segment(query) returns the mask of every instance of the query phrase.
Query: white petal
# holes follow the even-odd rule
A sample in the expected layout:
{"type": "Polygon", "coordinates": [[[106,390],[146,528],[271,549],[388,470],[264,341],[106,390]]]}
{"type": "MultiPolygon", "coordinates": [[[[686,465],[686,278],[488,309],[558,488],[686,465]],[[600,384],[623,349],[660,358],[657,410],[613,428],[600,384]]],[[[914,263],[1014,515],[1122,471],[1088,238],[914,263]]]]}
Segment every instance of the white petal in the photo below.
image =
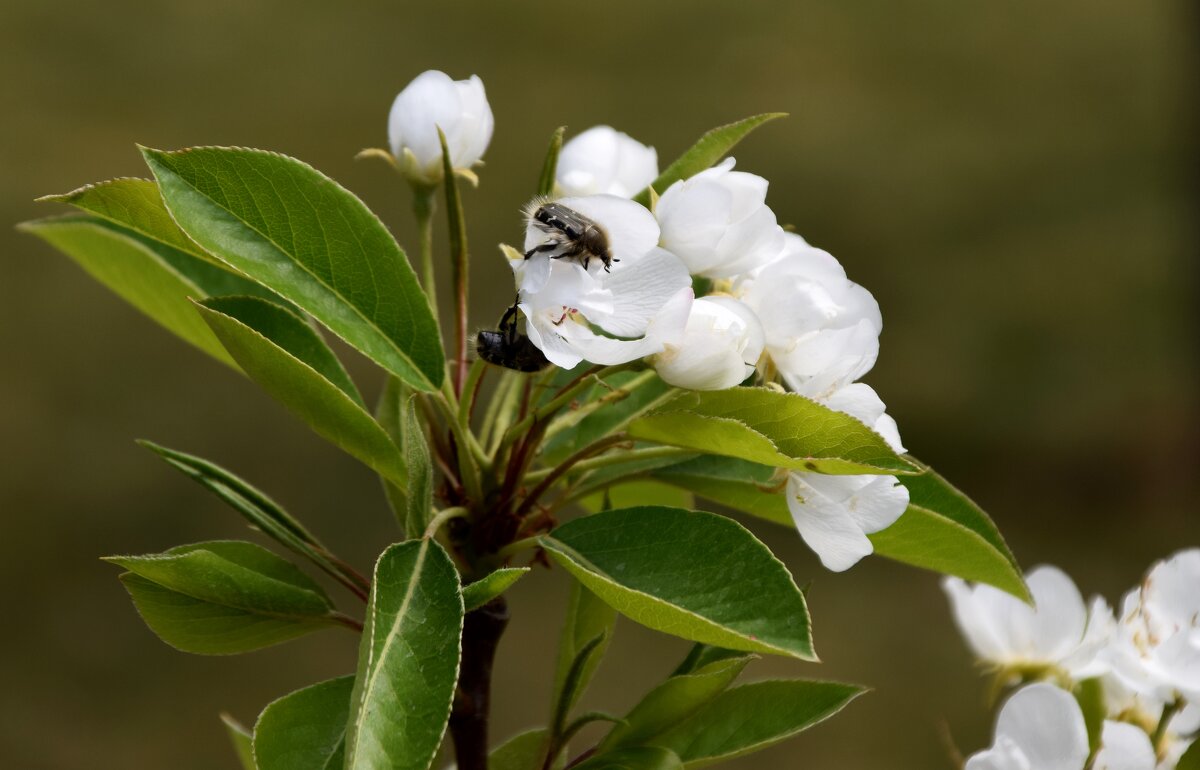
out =
{"type": "Polygon", "coordinates": [[[1002,661],[1009,657],[1007,635],[996,627],[996,618],[986,605],[977,599],[977,589],[971,587],[964,581],[955,577],[946,577],[943,582],[943,587],[950,600],[956,623],[971,649],[978,658],[987,661],[1002,661]]]}
{"type": "Polygon", "coordinates": [[[660,248],[653,248],[650,253],[638,260],[616,266],[604,281],[605,288],[613,294],[613,309],[610,315],[592,320],[608,333],[624,337],[638,336],[644,333],[648,324],[660,311],[667,300],[683,289],[691,287],[691,280],[686,268],[676,256],[660,248]]]}
{"type": "Polygon", "coordinates": [[[654,358],[655,369],[666,382],[675,386],[699,390],[712,390],[733,387],[751,375],[763,348],[761,325],[747,306],[730,297],[717,296],[698,299],[693,303],[683,338],[678,344],[669,346],[654,358]]]}
{"type": "Polygon", "coordinates": [[[1087,733],[1082,713],[1074,697],[1062,690],[1049,684],[1033,684],[1018,690],[1003,706],[997,721],[996,737],[1005,736],[1017,746],[1028,761],[1031,770],[1082,770],[1089,753],[1087,733]]]}
{"type": "Polygon", "coordinates": [[[863,319],[850,328],[823,329],[792,340],[789,348],[772,345],[770,321],[764,317],[763,323],[767,336],[768,349],[777,367],[792,390],[819,400],[827,398],[835,392],[865,375],[873,367],[879,352],[878,331],[870,321],[863,319]]]}
{"type": "Polygon", "coordinates": [[[947,588],[955,607],[956,618],[970,645],[980,657],[1000,665],[1026,664],[1060,665],[1078,651],[1083,640],[1087,617],[1082,598],[1068,576],[1055,567],[1041,566],[1025,576],[1036,606],[1032,607],[1007,593],[983,584],[964,590],[958,583],[948,582],[947,588]]]}
{"type": "Polygon", "coordinates": [[[604,193],[630,198],[648,186],[658,176],[657,157],[654,148],[645,146],[630,137],[607,126],[596,126],[585,131],[568,141],[563,147],[558,160],[556,180],[564,195],[577,196],[604,193]]]}
{"type": "Polygon", "coordinates": [[[1109,666],[1101,654],[1112,638],[1115,628],[1115,619],[1111,608],[1103,597],[1095,596],[1092,601],[1088,613],[1087,627],[1082,640],[1078,647],[1068,656],[1062,660],[1062,666],[1076,681],[1103,675],[1108,672],[1109,666]]]}
{"type": "Polygon", "coordinates": [[[1154,770],[1156,763],[1156,756],[1148,735],[1140,728],[1128,723],[1106,720],[1103,725],[1101,736],[1101,746],[1092,765],[1093,770],[1154,770]]]}
{"type": "Polygon", "coordinates": [[[783,231],[777,226],[774,213],[764,203],[767,187],[766,180],[756,175],[732,171],[732,158],[726,162],[674,184],[660,198],[655,211],[662,229],[661,245],[679,255],[693,274],[716,278],[728,278],[763,266],[776,259],[783,250],[785,242],[783,231]]]}
{"type": "Polygon", "coordinates": [[[965,764],[964,770],[1034,770],[1018,745],[1006,736],[998,736],[992,748],[978,752],[970,757],[965,764]]]}
{"type": "Polygon", "coordinates": [[[1052,566],[1040,566],[1028,573],[1026,579],[1036,607],[1035,621],[1031,629],[1032,653],[1043,660],[1060,661],[1077,648],[1083,638],[1087,622],[1087,611],[1082,597],[1074,583],[1062,570],[1052,566]]]}
{"type": "Polygon", "coordinates": [[[801,536],[820,559],[825,567],[833,571],[844,571],[872,552],[873,547],[865,535],[889,527],[907,508],[909,491],[890,476],[835,476],[797,472],[791,472],[788,478],[787,492],[789,510],[801,536]]]}
{"type": "Polygon", "coordinates": [[[885,414],[880,416],[872,426],[873,430],[880,435],[891,448],[898,453],[903,453],[907,451],[902,442],[896,421],[889,415],[885,414]]]}
{"type": "Polygon", "coordinates": [[[539,348],[551,363],[564,369],[572,369],[583,360],[583,356],[558,334],[558,330],[541,316],[531,316],[528,309],[524,306],[519,306],[521,310],[527,317],[526,333],[532,343],[539,348]]]}

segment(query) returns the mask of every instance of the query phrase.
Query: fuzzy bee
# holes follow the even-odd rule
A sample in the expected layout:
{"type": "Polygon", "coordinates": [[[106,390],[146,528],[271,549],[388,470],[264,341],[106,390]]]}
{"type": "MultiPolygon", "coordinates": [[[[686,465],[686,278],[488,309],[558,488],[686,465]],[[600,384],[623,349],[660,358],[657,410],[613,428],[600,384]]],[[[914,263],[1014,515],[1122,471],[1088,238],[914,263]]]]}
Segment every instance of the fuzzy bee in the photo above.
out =
{"type": "Polygon", "coordinates": [[[546,236],[544,241],[526,252],[524,256],[528,259],[536,254],[548,253],[552,259],[577,258],[586,270],[592,258],[603,262],[606,273],[611,270],[612,263],[620,261],[612,257],[607,234],[599,224],[575,210],[555,201],[534,200],[525,210],[528,223],[546,236]]]}
{"type": "Polygon", "coordinates": [[[517,302],[507,309],[500,322],[498,330],[483,330],[478,333],[476,341],[476,350],[479,357],[488,363],[522,372],[535,372],[544,369],[549,363],[540,349],[535,346],[529,338],[517,332],[517,302]]]}

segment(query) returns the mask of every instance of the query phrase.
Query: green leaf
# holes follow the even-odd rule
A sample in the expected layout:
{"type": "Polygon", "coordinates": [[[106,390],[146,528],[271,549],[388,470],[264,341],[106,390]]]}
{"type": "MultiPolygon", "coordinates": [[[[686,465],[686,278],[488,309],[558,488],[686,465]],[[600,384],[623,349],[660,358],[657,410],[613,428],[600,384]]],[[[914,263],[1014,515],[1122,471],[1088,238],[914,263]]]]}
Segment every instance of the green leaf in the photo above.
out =
{"type": "Polygon", "coordinates": [[[739,651],[697,643],[691,649],[685,658],[671,675],[676,676],[693,673],[711,664],[726,660],[745,657],[745,654],[739,651]]]}
{"type": "Polygon", "coordinates": [[[227,654],[255,650],[339,623],[330,601],[319,585],[289,562],[252,543],[236,541],[213,541],[173,548],[161,554],[141,556],[115,556],[104,559],[129,570],[120,577],[147,625],[166,643],[183,651],[201,654],[227,654]]]}
{"type": "Polygon", "coordinates": [[[64,194],[43,196],[38,202],[55,202],[69,204],[147,238],[217,266],[226,271],[228,267],[201,249],[187,237],[174,221],[164,204],[155,181],[136,178],[119,178],[85,186],[64,194]]]}
{"type": "Polygon", "coordinates": [[[441,546],[428,538],[391,545],[377,561],[360,651],[347,732],[346,770],[426,770],[434,758],[445,730],[457,677],[464,612],[456,569],[441,546]]]}
{"type": "Polygon", "coordinates": [[[344,762],[346,728],[354,676],[343,676],[300,689],[270,703],[260,715],[254,731],[253,748],[259,770],[341,770],[344,762]]]}
{"type": "Polygon", "coordinates": [[[551,713],[557,713],[563,707],[566,682],[570,669],[584,647],[598,636],[603,640],[581,670],[574,691],[566,696],[565,705],[567,712],[572,709],[590,682],[611,640],[615,626],[616,612],[580,582],[572,581],[566,616],[559,642],[554,683],[554,700],[551,713]]]}
{"type": "Polygon", "coordinates": [[[273,397],[302,419],[317,433],[390,479],[404,481],[405,469],[399,451],[386,433],[366,410],[360,395],[334,355],[315,331],[289,310],[261,299],[246,297],[219,297],[198,303],[201,314],[229,352],[250,377],[273,397]]]}
{"type": "Polygon", "coordinates": [[[465,611],[469,612],[484,605],[504,592],[531,570],[527,567],[517,568],[499,568],[481,579],[463,587],[462,591],[465,611]]]}
{"type": "Polygon", "coordinates": [[[243,770],[258,770],[253,754],[252,743],[252,734],[242,725],[230,715],[223,712],[220,716],[222,722],[225,726],[229,737],[243,770]]]}
{"type": "Polygon", "coordinates": [[[695,641],[744,651],[786,655],[815,661],[805,600],[782,563],[743,526],[727,518],[709,513],[659,507],[642,507],[602,512],[571,521],[539,539],[545,551],[599,597],[630,619],[657,630],[695,641]]]}
{"type": "Polygon", "coordinates": [[[423,428],[417,416],[414,394],[409,400],[404,412],[405,427],[404,438],[404,460],[407,474],[405,531],[410,538],[420,537],[433,519],[433,489],[434,481],[433,464],[423,428]]]}
{"type": "Polygon", "coordinates": [[[491,751],[488,758],[488,770],[542,770],[548,732],[544,727],[526,731],[513,736],[491,751]]]}
{"type": "Polygon", "coordinates": [[[626,431],[635,438],[738,458],[767,465],[825,473],[850,474],[899,474],[920,472],[917,468],[896,454],[880,436],[858,420],[800,395],[755,387],[738,387],[725,390],[686,393],[630,423],[626,431]]]}
{"type": "Polygon", "coordinates": [[[595,756],[575,766],[575,770],[678,770],[683,767],[680,759],[674,752],[658,747],[635,747],[615,751],[595,756]]]}
{"type": "Polygon", "coordinates": [[[552,135],[540,176],[536,193],[540,197],[553,195],[558,161],[563,144],[565,126],[559,126],[552,135]]]}
{"type": "Polygon", "coordinates": [[[785,117],[787,113],[767,113],[754,116],[729,124],[712,129],[706,133],[691,147],[665,169],[648,189],[638,194],[633,200],[643,205],[649,205],[652,190],[660,194],[676,182],[690,177],[712,166],[723,157],[747,135],[760,125],[776,118],[785,117]]]}
{"type": "MultiPolygon", "coordinates": [[[[220,361],[236,369],[233,360],[211,331],[196,314],[188,299],[208,296],[194,277],[183,272],[166,257],[167,247],[155,248],[146,242],[96,218],[83,215],[67,216],[22,223],[20,229],[40,237],[73,259],[91,276],[161,326],[220,361]]],[[[217,270],[189,257],[183,256],[213,272],[217,270]]]]}
{"type": "Polygon", "coordinates": [[[170,153],[143,148],[143,154],[157,180],[165,203],[177,223],[198,246],[297,305],[376,363],[419,390],[437,391],[444,377],[444,360],[437,323],[407,259],[379,219],[355,196],[309,166],[286,156],[256,150],[208,147],[170,153]]]}
{"type": "Polygon", "coordinates": [[[199,483],[242,515],[252,527],[261,531],[292,551],[307,558],[331,575],[339,574],[362,582],[355,572],[332,558],[322,543],[298,521],[267,495],[235,475],[215,464],[201,458],[157,445],[141,439],[138,444],[151,450],[173,467],[199,483]]]}
{"type": "Polygon", "coordinates": [[[772,522],[790,527],[793,523],[781,481],[776,479],[777,469],[735,458],[710,455],[703,455],[680,463],[661,468],[653,472],[652,477],[692,492],[701,497],[772,522]]]}
{"type": "Polygon", "coordinates": [[[864,690],[855,686],[830,682],[787,680],[758,682],[730,689],[712,699],[683,723],[654,740],[654,744],[674,750],[689,770],[760,750],[793,736],[835,714],[864,690]]]}
{"type": "Polygon", "coordinates": [[[571,704],[575,703],[581,695],[589,675],[589,671],[593,670],[602,656],[603,649],[607,646],[607,632],[602,632],[585,644],[579,651],[567,672],[561,691],[556,699],[556,709],[552,719],[552,733],[556,739],[556,745],[560,746],[565,737],[565,730],[571,709],[571,704]]]}
{"type": "MultiPolygon", "coordinates": [[[[406,454],[407,428],[405,408],[412,394],[410,389],[398,378],[388,374],[375,411],[376,420],[400,450],[402,460],[406,454]]],[[[385,495],[400,527],[404,528],[407,514],[406,484],[396,484],[385,477],[381,477],[385,495]]]]}
{"type": "Polygon", "coordinates": [[[222,296],[209,299],[201,303],[203,308],[233,318],[262,335],[335,386],[359,406],[365,409],[365,404],[356,386],[336,356],[323,339],[302,316],[274,302],[251,296],[222,296]]]}
{"type": "Polygon", "coordinates": [[[928,468],[921,476],[902,476],[898,479],[909,489],[910,506],[896,523],[884,531],[870,535],[876,553],[904,563],[992,585],[1027,602],[1031,600],[1019,566],[991,519],[968,498],[933,471],[928,468]]]}
{"type": "Polygon", "coordinates": [[[580,499],[579,503],[586,511],[595,512],[611,508],[619,508],[632,507],[639,504],[682,508],[689,509],[694,508],[693,495],[688,490],[656,481],[634,479],[628,482],[620,483],[580,499]]]}
{"type": "Polygon", "coordinates": [[[649,692],[604,739],[600,746],[600,751],[647,743],[684,720],[731,685],[753,656],[741,655],[708,663],[691,672],[672,676],[649,692]]]}

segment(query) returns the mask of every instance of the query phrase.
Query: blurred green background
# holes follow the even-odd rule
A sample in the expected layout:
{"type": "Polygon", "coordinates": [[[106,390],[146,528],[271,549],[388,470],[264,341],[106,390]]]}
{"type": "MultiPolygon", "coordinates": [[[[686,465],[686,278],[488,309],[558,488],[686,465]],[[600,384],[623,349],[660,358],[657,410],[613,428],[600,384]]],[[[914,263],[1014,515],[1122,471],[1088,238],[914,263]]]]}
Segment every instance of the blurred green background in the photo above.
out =
{"type": "MultiPolygon", "coordinates": [[[[162,645],[141,624],[102,554],[157,551],[182,542],[245,535],[238,517],[131,441],[140,436],[216,459],[266,489],[362,566],[394,535],[378,484],[364,468],[324,444],[248,383],[152,326],[44,244],[11,230],[11,223],[56,211],[31,199],[109,177],[146,174],[133,145],[240,144],[299,155],[361,195],[410,244],[407,192],[383,165],[352,160],[357,149],[385,144],[386,113],[396,91],[424,68],[484,78],[498,124],[479,190],[466,193],[474,255],[475,321],[489,324],[510,298],[509,278],[493,244],[519,238],[518,210],[533,187],[550,131],[609,122],[672,157],[706,128],[754,113],[783,109],[792,118],[764,127],[736,152],[740,167],[771,178],[770,205],[811,241],[832,251],[879,299],[887,321],[880,363],[869,378],[900,422],[907,445],[973,495],[998,521],[1024,565],[1053,561],[1113,601],[1153,559],[1198,541],[1197,158],[1195,6],[1182,0],[965,3],[955,1],[502,3],[145,2],[0,3],[0,233],[0,439],[0,572],[6,601],[0,647],[0,766],[16,768],[234,768],[217,715],[223,709],[248,722],[268,700],[306,683],[352,670],[355,638],[335,632],[231,660],[185,656],[162,645]]],[[[810,590],[821,666],[762,660],[748,674],[850,679],[875,688],[831,722],[737,766],[745,768],[947,768],[943,724],[966,751],[984,746],[991,728],[978,680],[933,576],[875,558],[840,576],[824,572],[792,532],[753,525],[810,590]]],[[[540,571],[513,590],[514,621],[500,651],[495,734],[499,739],[542,718],[564,597],[562,574],[540,571]]],[[[687,645],[624,623],[589,703],[618,710],[673,666],[687,645]]],[[[356,359],[351,365],[368,390],[378,387],[373,370],[356,359]]]]}

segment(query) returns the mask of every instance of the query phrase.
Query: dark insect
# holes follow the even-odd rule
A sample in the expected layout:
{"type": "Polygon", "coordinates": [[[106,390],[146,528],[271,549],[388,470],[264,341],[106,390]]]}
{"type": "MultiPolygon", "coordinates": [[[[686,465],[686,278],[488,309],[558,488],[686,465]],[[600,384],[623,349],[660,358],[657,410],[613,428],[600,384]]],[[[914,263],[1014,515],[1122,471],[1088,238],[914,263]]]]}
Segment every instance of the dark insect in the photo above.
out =
{"type": "Polygon", "coordinates": [[[535,346],[529,338],[517,332],[517,303],[507,309],[500,322],[498,330],[482,330],[477,334],[476,349],[477,355],[488,363],[522,372],[535,372],[543,369],[550,364],[540,349],[535,346]]]}
{"type": "Polygon", "coordinates": [[[536,254],[549,253],[552,259],[577,258],[586,270],[592,258],[603,262],[606,272],[611,270],[612,263],[620,261],[612,257],[607,235],[599,224],[572,209],[555,202],[544,202],[534,201],[525,211],[530,224],[546,235],[546,241],[524,253],[526,260],[536,254]]]}

